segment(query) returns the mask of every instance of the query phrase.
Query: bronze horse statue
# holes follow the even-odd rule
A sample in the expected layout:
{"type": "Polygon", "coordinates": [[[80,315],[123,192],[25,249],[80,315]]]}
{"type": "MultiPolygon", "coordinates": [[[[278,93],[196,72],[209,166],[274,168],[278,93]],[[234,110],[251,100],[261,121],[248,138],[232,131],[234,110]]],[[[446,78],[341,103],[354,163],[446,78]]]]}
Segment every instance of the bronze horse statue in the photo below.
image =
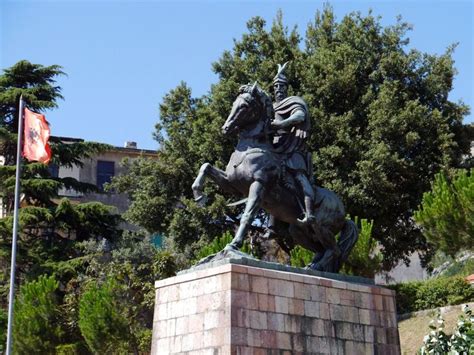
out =
{"type": "MultiPolygon", "coordinates": [[[[297,244],[316,253],[308,268],[329,272],[338,272],[342,264],[347,258],[358,237],[358,231],[354,222],[346,219],[344,206],[338,196],[328,189],[314,186],[315,194],[314,206],[315,221],[303,224],[299,218],[304,212],[301,192],[295,190],[282,182],[282,156],[273,152],[271,140],[271,123],[274,113],[270,97],[256,84],[241,86],[240,92],[222,129],[223,134],[230,134],[238,131],[239,137],[238,143],[224,172],[208,163],[203,164],[192,186],[195,199],[199,203],[204,203],[203,187],[206,177],[210,177],[221,189],[240,197],[247,196],[245,208],[237,231],[234,238],[226,247],[227,251],[237,250],[242,246],[248,229],[261,207],[276,218],[276,233],[287,247],[297,244]],[[338,232],[341,236],[336,240],[338,232]]],[[[286,175],[285,180],[292,177],[286,175]]]]}

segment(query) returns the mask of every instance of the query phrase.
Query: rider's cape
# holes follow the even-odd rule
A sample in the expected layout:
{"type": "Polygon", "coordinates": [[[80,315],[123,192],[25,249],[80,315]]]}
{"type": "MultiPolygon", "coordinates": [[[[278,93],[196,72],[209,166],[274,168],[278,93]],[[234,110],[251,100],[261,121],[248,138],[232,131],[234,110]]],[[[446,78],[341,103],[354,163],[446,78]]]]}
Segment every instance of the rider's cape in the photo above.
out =
{"type": "Polygon", "coordinates": [[[278,130],[274,137],[273,145],[275,153],[288,155],[287,165],[290,169],[297,170],[303,170],[308,172],[305,143],[309,135],[310,129],[310,125],[309,112],[306,104],[303,99],[297,96],[291,96],[273,105],[275,113],[275,120],[281,120],[286,119],[292,115],[297,110],[302,110],[305,114],[305,121],[294,126],[278,130]]]}

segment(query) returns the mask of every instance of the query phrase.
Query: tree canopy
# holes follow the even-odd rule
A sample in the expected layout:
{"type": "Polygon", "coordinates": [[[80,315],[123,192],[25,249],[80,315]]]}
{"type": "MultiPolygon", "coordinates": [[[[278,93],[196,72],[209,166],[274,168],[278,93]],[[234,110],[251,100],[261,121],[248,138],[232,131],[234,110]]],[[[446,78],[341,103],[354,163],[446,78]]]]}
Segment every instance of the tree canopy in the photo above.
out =
{"type": "Polygon", "coordinates": [[[287,29],[280,11],[269,28],[261,17],[248,20],[247,31],[211,66],[218,79],[206,95],[194,98],[188,85],[182,82],[165,96],[160,105],[160,119],[155,128],[155,136],[160,145],[160,160],[156,162],[139,161],[130,165],[130,175],[115,180],[114,187],[131,195],[132,205],[126,215],[129,220],[144,227],[150,232],[164,234],[169,244],[191,256],[202,242],[232,229],[232,223],[240,211],[226,207],[224,202],[230,196],[217,194],[214,186],[206,185],[212,202],[205,210],[198,210],[192,199],[190,186],[202,163],[209,162],[221,168],[225,167],[235,144],[235,138],[224,138],[219,132],[241,85],[256,81],[269,92],[278,63],[290,61],[286,74],[290,82],[290,94],[302,96],[308,104],[311,116],[312,132],[309,145],[313,155],[315,183],[333,190],[343,198],[349,214],[374,221],[373,235],[383,245],[384,263],[389,267],[415,250],[428,251],[428,246],[412,216],[436,172],[460,165],[463,153],[469,150],[469,134],[462,122],[469,109],[463,102],[454,103],[448,99],[456,72],[452,56],[455,46],[449,46],[444,54],[438,55],[423,53],[415,49],[408,49],[410,26],[400,19],[393,25],[382,27],[380,18],[370,14],[352,13],[337,21],[331,6],[326,6],[307,27],[303,38],[297,28],[287,29]]]}

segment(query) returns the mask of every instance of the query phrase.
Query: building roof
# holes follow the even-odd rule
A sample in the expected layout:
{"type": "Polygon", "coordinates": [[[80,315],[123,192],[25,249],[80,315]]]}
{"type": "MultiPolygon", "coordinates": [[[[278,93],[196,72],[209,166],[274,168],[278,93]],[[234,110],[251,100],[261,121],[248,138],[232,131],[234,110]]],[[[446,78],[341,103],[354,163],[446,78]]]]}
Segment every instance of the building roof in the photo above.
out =
{"type": "MultiPolygon", "coordinates": [[[[158,154],[157,150],[142,149],[130,147],[125,147],[113,146],[109,151],[124,153],[128,155],[135,155],[140,156],[138,155],[152,156],[156,157],[158,154]]],[[[52,140],[60,141],[66,143],[78,143],[86,141],[81,138],[70,137],[56,136],[51,136],[52,140]]],[[[109,143],[97,142],[103,144],[107,144],[109,143]]]]}

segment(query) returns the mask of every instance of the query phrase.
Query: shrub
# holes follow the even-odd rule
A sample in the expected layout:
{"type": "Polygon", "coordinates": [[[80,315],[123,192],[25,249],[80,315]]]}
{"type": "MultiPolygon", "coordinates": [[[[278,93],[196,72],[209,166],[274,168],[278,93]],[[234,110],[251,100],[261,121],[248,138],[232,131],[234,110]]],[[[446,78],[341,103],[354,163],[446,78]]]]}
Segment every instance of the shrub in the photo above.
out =
{"type": "Polygon", "coordinates": [[[449,305],[454,305],[469,301],[474,299],[474,289],[460,276],[456,276],[454,277],[442,277],[430,280],[421,284],[417,291],[417,298],[415,304],[417,310],[434,308],[449,305]]]}
{"type": "Polygon", "coordinates": [[[42,275],[36,281],[28,282],[22,286],[15,304],[14,329],[14,348],[15,352],[20,354],[43,353],[54,353],[55,347],[60,343],[60,339],[63,333],[60,326],[60,315],[57,296],[56,294],[59,284],[53,276],[42,275]]]}
{"type": "Polygon", "coordinates": [[[402,314],[412,312],[416,310],[415,303],[417,299],[417,292],[422,283],[421,281],[415,281],[413,282],[406,282],[388,286],[390,288],[396,291],[396,295],[397,313],[402,314]]]}
{"type": "Polygon", "coordinates": [[[120,306],[114,297],[116,285],[112,280],[108,280],[107,282],[101,285],[95,283],[91,283],[80,299],[79,308],[79,328],[90,350],[95,353],[103,354],[115,352],[122,347],[123,343],[127,341],[128,333],[127,322],[122,313],[120,306]]]}
{"type": "Polygon", "coordinates": [[[397,312],[401,314],[425,309],[429,309],[449,305],[455,305],[474,300],[474,289],[460,276],[452,277],[441,277],[424,281],[403,283],[389,286],[397,292],[396,298],[397,304],[397,312]]]}

